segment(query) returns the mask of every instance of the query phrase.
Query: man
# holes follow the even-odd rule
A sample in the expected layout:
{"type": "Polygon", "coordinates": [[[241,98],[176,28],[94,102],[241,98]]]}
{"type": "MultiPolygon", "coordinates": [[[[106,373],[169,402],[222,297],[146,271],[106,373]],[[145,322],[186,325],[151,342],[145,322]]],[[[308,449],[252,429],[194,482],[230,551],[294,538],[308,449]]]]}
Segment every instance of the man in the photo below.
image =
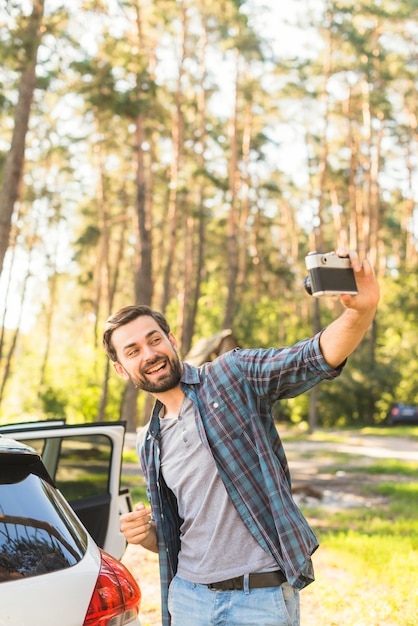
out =
{"type": "Polygon", "coordinates": [[[162,599],[163,626],[295,626],[299,624],[299,590],[314,580],[311,556],[318,545],[314,534],[293,500],[287,461],[272,415],[272,406],[278,399],[293,397],[306,391],[319,382],[339,375],[347,358],[359,344],[373,319],[379,299],[379,289],[369,261],[360,262],[355,252],[349,252],[359,294],[340,296],[345,309],[341,316],[314,337],[287,348],[234,350],[199,368],[179,361],[176,341],[164,317],[146,306],[131,306],[123,308],[108,319],[103,336],[104,347],[118,375],[154,395],[156,401],[150,422],[138,443],[138,454],[147,483],[151,509],[139,503],[134,511],[121,517],[121,527],[127,541],[159,553],[162,599]]]}

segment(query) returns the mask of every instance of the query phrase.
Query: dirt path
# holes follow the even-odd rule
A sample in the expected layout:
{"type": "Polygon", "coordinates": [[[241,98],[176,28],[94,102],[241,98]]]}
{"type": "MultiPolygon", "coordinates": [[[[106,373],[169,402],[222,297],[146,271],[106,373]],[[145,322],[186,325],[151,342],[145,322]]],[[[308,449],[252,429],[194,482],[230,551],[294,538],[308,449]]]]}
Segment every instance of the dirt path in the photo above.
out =
{"type": "MultiPolygon", "coordinates": [[[[382,477],[356,472],[355,479],[347,471],[347,464],[354,464],[356,468],[386,459],[398,459],[404,461],[418,461],[418,442],[407,439],[352,434],[344,443],[328,443],[308,441],[300,442],[284,442],[289,463],[296,500],[307,506],[324,506],[334,510],[359,506],[372,506],[383,499],[363,495],[362,488],[366,482],[387,480],[387,476],[382,477]],[[341,463],[341,471],[334,472],[339,458],[341,463]]],[[[377,602],[366,578],[367,573],[360,573],[355,579],[335,562],[335,556],[324,547],[320,547],[313,557],[317,581],[301,592],[301,626],[403,626],[387,620],[388,608],[377,602]],[[331,589],[334,596],[340,597],[338,616],[321,601],[331,589]],[[352,601],[359,593],[367,595],[367,611],[364,610],[364,597],[357,603],[352,601]],[[350,593],[351,601],[347,604],[346,595],[350,593]]],[[[142,591],[141,626],[161,626],[160,592],[157,555],[135,546],[129,546],[122,560],[138,580],[142,591]]]]}

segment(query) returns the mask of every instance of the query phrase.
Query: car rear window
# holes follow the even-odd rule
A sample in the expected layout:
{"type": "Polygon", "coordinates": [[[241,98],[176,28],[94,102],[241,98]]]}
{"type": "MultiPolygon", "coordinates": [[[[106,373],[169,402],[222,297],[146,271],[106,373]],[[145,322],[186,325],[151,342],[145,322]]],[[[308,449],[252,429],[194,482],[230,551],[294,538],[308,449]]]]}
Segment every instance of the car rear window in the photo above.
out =
{"type": "Polygon", "coordinates": [[[59,492],[40,476],[31,472],[29,467],[15,464],[2,464],[0,475],[0,582],[39,575],[73,566],[83,558],[87,545],[87,535],[71,508],[59,492]]]}

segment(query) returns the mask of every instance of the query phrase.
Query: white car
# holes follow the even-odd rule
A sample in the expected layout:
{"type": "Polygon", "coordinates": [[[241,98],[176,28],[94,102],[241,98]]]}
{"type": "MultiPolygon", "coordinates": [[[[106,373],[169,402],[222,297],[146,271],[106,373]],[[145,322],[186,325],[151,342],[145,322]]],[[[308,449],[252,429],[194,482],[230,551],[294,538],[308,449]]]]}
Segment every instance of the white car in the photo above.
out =
{"type": "Polygon", "coordinates": [[[124,432],[123,423],[67,426],[61,421],[0,428],[0,626],[140,626],[138,617],[141,595],[138,585],[126,568],[119,562],[126,545],[119,528],[119,514],[131,507],[129,492],[119,490],[124,432]]]}

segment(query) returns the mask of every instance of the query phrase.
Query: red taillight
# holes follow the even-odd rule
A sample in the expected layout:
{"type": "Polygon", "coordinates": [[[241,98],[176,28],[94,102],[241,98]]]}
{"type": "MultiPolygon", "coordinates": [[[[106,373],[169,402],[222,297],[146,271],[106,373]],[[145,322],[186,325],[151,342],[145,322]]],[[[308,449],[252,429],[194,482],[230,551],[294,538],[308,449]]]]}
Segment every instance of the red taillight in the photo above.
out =
{"type": "Polygon", "coordinates": [[[118,561],[101,550],[101,565],[99,574],[86,616],[82,626],[122,626],[134,620],[138,613],[141,597],[141,592],[135,580],[128,570],[118,561]]]}
{"type": "Polygon", "coordinates": [[[398,416],[400,413],[400,411],[398,407],[393,407],[395,408],[392,408],[391,412],[393,416],[398,416]]]}

